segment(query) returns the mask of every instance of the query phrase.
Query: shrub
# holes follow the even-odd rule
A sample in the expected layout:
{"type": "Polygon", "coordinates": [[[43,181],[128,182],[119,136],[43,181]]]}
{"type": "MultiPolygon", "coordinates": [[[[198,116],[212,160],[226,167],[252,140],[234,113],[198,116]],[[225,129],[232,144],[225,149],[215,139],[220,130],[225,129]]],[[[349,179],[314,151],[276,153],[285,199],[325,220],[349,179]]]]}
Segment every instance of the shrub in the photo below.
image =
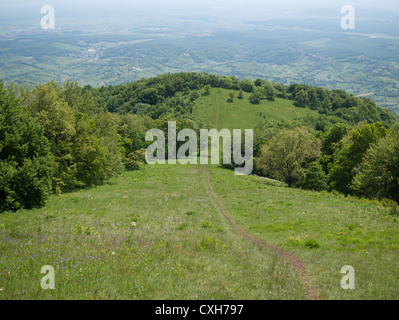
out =
{"type": "Polygon", "coordinates": [[[256,90],[256,91],[251,94],[249,98],[249,102],[252,104],[260,104],[262,97],[262,91],[259,89],[256,90]]]}
{"type": "Polygon", "coordinates": [[[320,140],[312,136],[307,127],[302,128],[298,127],[293,130],[288,130],[284,129],[270,140],[269,144],[263,146],[261,149],[260,155],[257,161],[257,165],[261,172],[270,177],[287,183],[289,187],[295,186],[304,174],[305,170],[304,165],[308,162],[318,158],[320,154],[320,140]]]}
{"type": "Polygon", "coordinates": [[[211,236],[206,236],[204,237],[203,237],[200,243],[200,249],[210,250],[211,251],[215,251],[219,249],[226,249],[227,247],[227,245],[221,243],[221,242],[217,237],[213,238],[209,237],[211,236]]]}
{"type": "Polygon", "coordinates": [[[30,116],[26,108],[21,106],[13,94],[7,93],[0,81],[0,211],[9,210],[16,210],[22,208],[31,208],[43,205],[47,197],[51,190],[52,177],[55,165],[48,141],[44,136],[43,130],[40,124],[30,116]]]}
{"type": "Polygon", "coordinates": [[[306,170],[299,183],[299,186],[304,189],[307,190],[321,191],[327,189],[327,176],[324,171],[320,164],[317,162],[312,162],[307,166],[306,170]]]}
{"type": "Polygon", "coordinates": [[[206,85],[203,90],[203,91],[202,95],[205,96],[209,96],[211,93],[211,87],[210,85],[206,85]]]}
{"type": "Polygon", "coordinates": [[[201,224],[202,228],[212,228],[212,224],[208,221],[203,221],[201,224]]]}
{"type": "Polygon", "coordinates": [[[315,249],[320,247],[320,245],[316,240],[312,239],[307,239],[304,243],[305,246],[311,249],[315,249]]]}
{"type": "Polygon", "coordinates": [[[381,201],[384,207],[386,207],[391,215],[399,215],[399,204],[394,201],[389,199],[385,199],[381,201]]]}
{"type": "Polygon", "coordinates": [[[77,224],[75,227],[77,235],[78,234],[83,234],[89,236],[93,234],[94,234],[94,230],[92,226],[90,225],[86,226],[80,225],[82,224],[77,224]]]}
{"type": "Polygon", "coordinates": [[[145,164],[145,149],[141,149],[141,150],[134,151],[129,154],[125,159],[125,165],[126,169],[132,171],[141,169],[145,164]]]}
{"type": "Polygon", "coordinates": [[[230,103],[234,102],[235,95],[232,91],[231,93],[230,91],[228,99],[226,100],[229,104],[230,103]]]}
{"type": "Polygon", "coordinates": [[[370,198],[388,198],[399,202],[399,125],[395,125],[388,136],[379,140],[376,144],[371,146],[364,157],[362,159],[362,166],[360,171],[358,171],[353,183],[356,194],[369,197],[370,198]]]}

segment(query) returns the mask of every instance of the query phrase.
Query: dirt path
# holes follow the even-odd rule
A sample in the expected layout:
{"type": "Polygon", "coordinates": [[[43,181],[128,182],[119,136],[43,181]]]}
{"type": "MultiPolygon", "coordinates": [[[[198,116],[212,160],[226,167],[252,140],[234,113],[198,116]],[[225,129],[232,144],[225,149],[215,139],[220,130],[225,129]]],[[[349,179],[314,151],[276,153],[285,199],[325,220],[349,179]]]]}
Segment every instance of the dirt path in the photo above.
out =
{"type": "Polygon", "coordinates": [[[317,287],[313,286],[309,277],[307,268],[303,262],[286,252],[274,246],[270,245],[259,239],[258,239],[244,231],[227,213],[222,204],[218,199],[217,196],[212,187],[210,180],[209,172],[207,170],[204,164],[201,169],[205,175],[208,188],[214,200],[217,204],[221,210],[226,219],[228,219],[232,225],[236,228],[239,233],[256,244],[262,249],[262,248],[266,247],[276,252],[281,256],[291,263],[298,272],[303,282],[308,300],[318,300],[317,287]]]}

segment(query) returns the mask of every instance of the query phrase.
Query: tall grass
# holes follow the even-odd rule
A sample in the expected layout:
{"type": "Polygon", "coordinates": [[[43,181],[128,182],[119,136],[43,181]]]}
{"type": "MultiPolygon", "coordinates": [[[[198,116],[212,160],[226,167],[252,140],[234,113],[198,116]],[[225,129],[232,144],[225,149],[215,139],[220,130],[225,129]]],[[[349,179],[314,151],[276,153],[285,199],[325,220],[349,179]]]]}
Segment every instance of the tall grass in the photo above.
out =
{"type": "Polygon", "coordinates": [[[197,166],[148,166],[142,171],[125,173],[103,186],[53,197],[44,208],[0,214],[0,290],[0,299],[301,299],[305,298],[303,286],[297,273],[284,259],[270,252],[260,250],[237,233],[222,216],[217,206],[212,201],[205,186],[205,178],[197,166]],[[39,284],[43,276],[40,272],[43,265],[52,265],[55,269],[55,290],[43,290],[39,284]]]}

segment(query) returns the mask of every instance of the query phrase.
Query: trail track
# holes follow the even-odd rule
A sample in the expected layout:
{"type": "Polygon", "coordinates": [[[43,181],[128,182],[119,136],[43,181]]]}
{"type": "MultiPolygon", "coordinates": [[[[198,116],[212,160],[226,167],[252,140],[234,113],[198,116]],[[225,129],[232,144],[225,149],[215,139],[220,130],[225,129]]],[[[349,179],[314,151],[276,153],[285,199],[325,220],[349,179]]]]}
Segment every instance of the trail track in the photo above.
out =
{"type": "Polygon", "coordinates": [[[318,295],[318,289],[311,282],[308,271],[303,261],[296,258],[283,250],[272,245],[268,244],[261,240],[249,234],[240,227],[227,213],[224,207],[217,197],[217,196],[212,187],[210,180],[209,172],[206,169],[205,164],[200,167],[206,178],[206,182],[211,195],[216,204],[218,205],[226,219],[236,228],[239,233],[251,241],[258,245],[260,249],[267,248],[275,252],[284,258],[292,264],[299,274],[301,278],[305,288],[306,294],[308,300],[319,300],[318,295]]]}

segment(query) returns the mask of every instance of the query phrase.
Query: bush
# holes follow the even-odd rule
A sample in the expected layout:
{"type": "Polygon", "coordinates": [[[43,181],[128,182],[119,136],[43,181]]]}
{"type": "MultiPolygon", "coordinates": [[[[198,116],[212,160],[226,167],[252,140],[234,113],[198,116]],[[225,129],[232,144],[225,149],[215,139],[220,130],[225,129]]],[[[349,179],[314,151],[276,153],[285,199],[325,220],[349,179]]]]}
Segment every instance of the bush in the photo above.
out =
{"type": "Polygon", "coordinates": [[[234,101],[235,94],[232,92],[230,92],[229,94],[229,98],[225,101],[229,103],[235,102],[234,101]]]}
{"type": "Polygon", "coordinates": [[[319,191],[326,190],[328,185],[327,184],[327,176],[318,162],[311,162],[307,167],[305,172],[300,181],[299,184],[300,187],[306,190],[310,190],[319,191]]]}
{"type": "Polygon", "coordinates": [[[210,85],[206,85],[203,90],[203,91],[202,95],[205,96],[209,96],[211,93],[211,87],[210,85]]]}
{"type": "Polygon", "coordinates": [[[22,208],[31,208],[43,205],[51,189],[52,179],[55,164],[50,149],[48,140],[44,136],[43,130],[39,123],[30,116],[26,108],[21,106],[13,94],[6,93],[2,83],[0,81],[0,211],[9,210],[16,210],[22,208]]]}
{"type": "Polygon", "coordinates": [[[213,227],[211,223],[208,221],[206,220],[202,222],[201,225],[202,228],[211,228],[213,227]]]}
{"type": "Polygon", "coordinates": [[[354,179],[354,187],[356,194],[372,198],[387,198],[399,202],[399,125],[395,125],[388,136],[379,140],[376,144],[372,145],[365,155],[362,159],[362,166],[360,171],[358,171],[354,179]]]}
{"type": "Polygon", "coordinates": [[[312,239],[307,239],[304,243],[305,246],[311,249],[316,249],[320,247],[320,245],[316,240],[312,239]]]}
{"type": "Polygon", "coordinates": [[[319,157],[320,153],[320,140],[312,136],[307,127],[302,128],[298,127],[293,130],[288,130],[284,129],[270,140],[269,144],[263,146],[257,161],[257,167],[264,174],[274,179],[286,182],[289,187],[296,186],[305,172],[304,165],[309,162],[319,157]]]}
{"type": "Polygon", "coordinates": [[[261,90],[257,89],[256,91],[251,94],[249,98],[249,102],[252,104],[260,104],[262,98],[262,94],[261,90]]]}
{"type": "Polygon", "coordinates": [[[385,199],[381,201],[384,207],[388,209],[389,213],[392,215],[399,215],[399,204],[394,201],[389,199],[385,199]]]}
{"type": "Polygon", "coordinates": [[[80,224],[77,224],[75,227],[76,233],[80,235],[81,234],[89,236],[96,234],[93,229],[92,225],[85,226],[80,224]]]}
{"type": "Polygon", "coordinates": [[[132,171],[136,170],[140,170],[145,164],[145,149],[141,149],[141,150],[134,151],[129,154],[126,158],[125,161],[125,165],[126,169],[132,171]]]}
{"type": "Polygon", "coordinates": [[[203,237],[199,245],[200,249],[214,251],[227,248],[227,245],[223,244],[222,243],[217,237],[211,238],[210,236],[207,236],[203,237]]]}
{"type": "Polygon", "coordinates": [[[241,89],[245,92],[250,93],[254,91],[254,85],[252,81],[250,80],[246,79],[242,81],[241,81],[240,85],[240,89],[241,89]]]}

